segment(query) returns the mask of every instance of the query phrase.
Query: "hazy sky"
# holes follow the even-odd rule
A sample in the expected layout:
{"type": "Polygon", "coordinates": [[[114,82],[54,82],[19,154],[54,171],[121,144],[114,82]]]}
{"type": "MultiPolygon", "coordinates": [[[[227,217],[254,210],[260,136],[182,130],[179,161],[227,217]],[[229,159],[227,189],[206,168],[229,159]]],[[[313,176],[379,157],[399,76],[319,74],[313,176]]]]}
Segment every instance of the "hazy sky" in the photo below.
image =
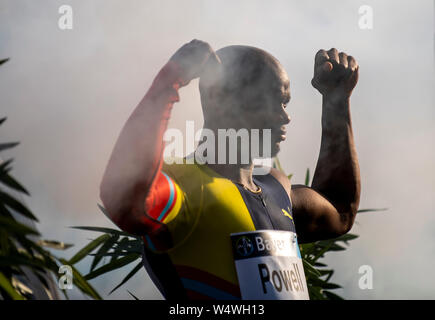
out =
{"type": "MultiPolygon", "coordinates": [[[[332,279],[344,286],[338,293],[352,299],[398,299],[435,298],[435,279],[432,275],[435,266],[434,167],[435,114],[433,100],[434,79],[433,74],[433,1],[284,1],[152,1],[48,1],[0,0],[0,58],[11,57],[10,61],[0,68],[1,116],[8,115],[8,121],[0,127],[0,141],[22,141],[20,146],[2,156],[15,158],[14,174],[33,194],[25,200],[41,220],[39,227],[45,238],[77,243],[77,248],[65,253],[68,257],[96,234],[66,228],[73,225],[113,226],[97,209],[99,182],[115,141],[123,125],[152,82],[153,78],[177,48],[194,38],[206,41],[215,49],[234,44],[257,46],[273,54],[289,73],[292,99],[287,109],[293,121],[287,126],[288,136],[279,155],[286,172],[294,173],[293,183],[303,183],[306,167],[314,170],[320,145],[321,97],[311,86],[314,56],[318,49],[334,47],[354,56],[360,64],[360,80],[351,99],[354,134],[361,167],[362,187],[361,208],[388,207],[386,212],[361,214],[351,232],[360,235],[346,251],[330,255],[325,261],[337,271],[332,279]],[[372,30],[360,30],[358,8],[362,5],[372,5],[375,25],[372,30]],[[67,3],[73,7],[73,30],[58,29],[59,7],[67,3]],[[358,286],[360,265],[370,265],[374,270],[373,290],[361,290],[358,286]]],[[[180,91],[181,102],[175,105],[169,127],[184,129],[185,120],[194,120],[196,130],[203,126],[197,81],[180,91]]],[[[143,271],[110,298],[130,298],[125,289],[144,299],[162,298],[143,271]]],[[[123,278],[125,271],[92,282],[101,293],[107,292],[123,278]]],[[[85,272],[89,266],[83,263],[80,269],[85,272]]]]}

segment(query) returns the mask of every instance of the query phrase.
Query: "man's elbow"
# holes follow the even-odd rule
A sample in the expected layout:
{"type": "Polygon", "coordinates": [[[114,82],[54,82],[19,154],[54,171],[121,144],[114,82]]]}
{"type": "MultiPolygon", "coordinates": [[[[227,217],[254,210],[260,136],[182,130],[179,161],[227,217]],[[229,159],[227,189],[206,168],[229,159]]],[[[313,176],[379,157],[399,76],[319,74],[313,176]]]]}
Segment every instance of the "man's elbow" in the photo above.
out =
{"type": "Polygon", "coordinates": [[[135,235],[140,235],[142,231],[141,226],[140,220],[137,214],[135,214],[139,209],[134,204],[133,197],[131,196],[126,197],[125,193],[117,192],[119,189],[110,188],[103,184],[100,184],[100,198],[103,204],[105,211],[105,215],[116,225],[123,231],[135,235]]]}
{"type": "Polygon", "coordinates": [[[122,229],[121,225],[120,225],[123,218],[124,213],[130,209],[126,206],[126,202],[122,201],[119,196],[115,191],[116,189],[104,183],[104,180],[100,185],[100,198],[102,202],[104,209],[105,209],[104,214],[115,224],[122,229]]]}
{"type": "Polygon", "coordinates": [[[352,229],[354,222],[354,220],[350,221],[344,224],[339,236],[346,234],[352,229]]]}
{"type": "Polygon", "coordinates": [[[350,232],[354,224],[358,208],[358,204],[350,204],[344,212],[343,210],[340,214],[342,223],[341,222],[341,227],[339,231],[338,232],[338,236],[340,236],[350,232]]]}

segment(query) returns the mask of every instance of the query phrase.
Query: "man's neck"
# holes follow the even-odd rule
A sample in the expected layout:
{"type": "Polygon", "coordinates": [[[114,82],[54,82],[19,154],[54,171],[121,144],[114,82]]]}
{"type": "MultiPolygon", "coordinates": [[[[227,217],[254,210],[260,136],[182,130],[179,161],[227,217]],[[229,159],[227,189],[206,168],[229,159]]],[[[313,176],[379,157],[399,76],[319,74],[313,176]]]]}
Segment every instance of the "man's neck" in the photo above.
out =
{"type": "MultiPolygon", "coordinates": [[[[208,167],[222,176],[233,181],[234,182],[238,183],[251,190],[256,191],[258,188],[253,181],[253,171],[254,165],[252,161],[246,164],[242,164],[238,163],[234,164],[229,164],[229,161],[223,164],[218,162],[218,142],[215,138],[215,159],[214,163],[205,163],[208,167]]],[[[211,130],[215,133],[215,137],[218,137],[218,133],[217,128],[204,125],[204,128],[211,130]]],[[[240,154],[240,150],[238,150],[237,159],[242,159],[240,154]]],[[[226,155],[229,156],[229,150],[227,149],[226,155]]]]}
{"type": "Polygon", "coordinates": [[[253,181],[252,174],[253,169],[254,165],[252,164],[243,165],[237,164],[213,164],[207,163],[206,165],[210,168],[224,177],[242,185],[249,189],[254,191],[258,189],[258,188],[253,181]]]}

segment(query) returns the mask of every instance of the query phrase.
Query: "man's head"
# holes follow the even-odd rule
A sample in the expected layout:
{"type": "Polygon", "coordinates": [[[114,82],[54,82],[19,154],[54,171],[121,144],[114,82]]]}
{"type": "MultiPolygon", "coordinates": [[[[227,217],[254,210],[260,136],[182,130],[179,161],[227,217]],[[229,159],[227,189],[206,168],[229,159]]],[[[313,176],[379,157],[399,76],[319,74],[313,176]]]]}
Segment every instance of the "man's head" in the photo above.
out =
{"type": "Polygon", "coordinates": [[[285,137],[285,126],[290,120],[284,109],[290,98],[289,83],[288,75],[277,59],[263,50],[248,46],[227,46],[215,52],[222,63],[217,64],[214,60],[207,64],[201,77],[199,86],[204,117],[205,126],[209,128],[233,128],[237,130],[242,128],[251,129],[272,129],[272,156],[279,152],[279,144],[285,137]]]}

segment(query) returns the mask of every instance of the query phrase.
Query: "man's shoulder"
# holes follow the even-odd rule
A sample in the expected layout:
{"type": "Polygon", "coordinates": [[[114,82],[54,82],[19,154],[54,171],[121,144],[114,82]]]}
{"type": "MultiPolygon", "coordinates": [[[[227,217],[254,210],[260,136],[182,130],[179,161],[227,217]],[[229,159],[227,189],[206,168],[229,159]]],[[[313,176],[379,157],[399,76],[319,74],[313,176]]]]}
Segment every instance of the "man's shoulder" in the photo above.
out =
{"type": "Polygon", "coordinates": [[[270,172],[269,172],[283,187],[286,191],[289,196],[290,196],[291,192],[291,183],[289,178],[281,171],[275,168],[270,168],[270,172]]]}
{"type": "Polygon", "coordinates": [[[198,165],[195,164],[185,158],[164,158],[161,169],[162,171],[177,182],[182,183],[189,184],[200,183],[201,177],[201,170],[198,165]]]}
{"type": "Polygon", "coordinates": [[[163,159],[162,166],[162,170],[175,171],[195,170],[199,169],[195,162],[188,158],[174,157],[166,157],[163,159]]]}

